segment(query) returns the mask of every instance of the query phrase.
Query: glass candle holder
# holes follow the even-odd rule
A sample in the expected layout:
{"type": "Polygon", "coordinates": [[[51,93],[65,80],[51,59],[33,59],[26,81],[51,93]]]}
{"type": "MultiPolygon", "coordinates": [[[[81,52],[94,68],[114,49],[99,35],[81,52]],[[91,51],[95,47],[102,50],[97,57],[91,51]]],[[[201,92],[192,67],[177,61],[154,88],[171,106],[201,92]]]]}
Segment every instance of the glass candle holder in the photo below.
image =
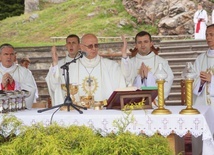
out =
{"type": "Polygon", "coordinates": [[[171,110],[170,112],[169,110],[164,108],[165,103],[164,100],[164,86],[165,80],[167,77],[168,76],[166,71],[164,70],[163,65],[162,63],[159,63],[157,68],[155,74],[154,74],[156,78],[156,82],[158,86],[158,108],[152,111],[152,114],[158,114],[156,115],[167,114],[171,114],[171,110]]]}

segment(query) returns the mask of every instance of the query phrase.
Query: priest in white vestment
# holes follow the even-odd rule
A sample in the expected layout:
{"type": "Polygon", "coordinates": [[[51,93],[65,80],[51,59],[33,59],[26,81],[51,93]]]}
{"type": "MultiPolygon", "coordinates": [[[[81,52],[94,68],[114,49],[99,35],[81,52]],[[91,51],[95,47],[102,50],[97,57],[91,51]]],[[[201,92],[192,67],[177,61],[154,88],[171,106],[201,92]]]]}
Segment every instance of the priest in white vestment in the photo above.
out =
{"type": "Polygon", "coordinates": [[[194,66],[196,72],[198,76],[197,77],[194,82],[194,91],[193,89],[194,97],[194,104],[209,105],[210,105],[214,106],[214,24],[207,26],[206,36],[206,40],[209,47],[209,49],[204,53],[199,55],[195,61],[194,66]]]}
{"type": "Polygon", "coordinates": [[[174,77],[173,73],[168,63],[168,61],[155,54],[152,50],[151,52],[151,48],[153,45],[153,43],[151,39],[151,35],[147,32],[145,31],[141,31],[136,35],[135,40],[135,47],[138,51],[138,52],[135,57],[129,58],[127,55],[127,42],[126,42],[124,37],[123,36],[124,46],[122,49],[122,56],[121,65],[122,71],[125,77],[127,85],[135,86],[139,88],[143,86],[148,87],[157,87],[156,80],[154,74],[157,68],[159,63],[162,63],[164,68],[168,75],[166,79],[165,78],[164,89],[164,98],[166,99],[168,96],[170,92],[174,77]]]}
{"type": "MultiPolygon", "coordinates": [[[[73,68],[76,68],[78,60],[76,60],[76,64],[74,61],[73,63],[74,58],[78,57],[80,48],[80,40],[78,36],[74,34],[72,34],[67,36],[65,46],[67,50],[66,57],[60,60],[58,60],[58,56],[56,47],[54,45],[51,50],[52,56],[52,63],[49,69],[49,71],[45,79],[47,83],[50,97],[51,97],[51,100],[52,106],[65,103],[64,102],[65,96],[65,91],[62,90],[61,85],[61,84],[65,84],[65,79],[66,75],[65,71],[67,70],[63,70],[61,67],[67,63],[70,63],[68,67],[69,67],[69,76],[71,79],[74,75],[73,72],[73,68]]],[[[71,80],[69,78],[70,82],[71,84],[71,80]]]]}
{"type": "MultiPolygon", "coordinates": [[[[209,48],[206,52],[199,55],[196,59],[194,63],[194,68],[196,72],[197,76],[193,84],[193,104],[196,105],[208,105],[214,107],[214,24],[207,26],[206,33],[206,40],[209,47],[209,48]]],[[[192,136],[192,153],[196,155],[200,155],[202,151],[202,136],[200,136],[196,138],[192,136]]]]}
{"type": "MultiPolygon", "coordinates": [[[[119,88],[125,88],[125,81],[118,63],[112,60],[107,59],[102,57],[98,55],[98,40],[96,36],[92,34],[85,34],[81,40],[81,44],[76,47],[76,53],[80,45],[81,50],[85,52],[86,56],[77,60],[76,63],[71,63],[69,66],[69,79],[70,83],[74,85],[78,85],[78,91],[75,95],[75,101],[79,102],[82,98],[86,97],[91,96],[93,97],[94,101],[103,101],[109,98],[113,91],[119,88]]],[[[65,83],[64,77],[62,76],[63,70],[59,67],[64,64],[73,60],[73,58],[68,55],[63,59],[58,62],[57,69],[53,67],[51,67],[47,76],[46,79],[47,82],[50,87],[50,94],[53,94],[54,97],[52,101],[53,105],[63,104],[65,94],[61,88],[61,84],[65,83]]],[[[74,48],[74,45],[71,47],[74,48]]],[[[77,40],[74,42],[78,42],[77,40]]]]}
{"type": "Polygon", "coordinates": [[[15,63],[15,59],[16,59],[14,48],[12,45],[8,44],[2,44],[0,47],[0,62],[1,60],[0,67],[0,79],[1,81],[0,90],[26,90],[30,92],[31,93],[30,96],[25,99],[26,101],[26,108],[31,109],[35,96],[35,94],[37,87],[34,82],[35,81],[33,75],[25,68],[15,63]]]}
{"type": "Polygon", "coordinates": [[[206,37],[205,38],[206,29],[206,25],[208,21],[208,18],[206,10],[204,10],[202,5],[200,2],[198,5],[198,10],[195,12],[193,22],[194,20],[194,26],[195,24],[194,29],[195,27],[194,32],[195,30],[194,37],[196,39],[205,39],[206,37]]]}

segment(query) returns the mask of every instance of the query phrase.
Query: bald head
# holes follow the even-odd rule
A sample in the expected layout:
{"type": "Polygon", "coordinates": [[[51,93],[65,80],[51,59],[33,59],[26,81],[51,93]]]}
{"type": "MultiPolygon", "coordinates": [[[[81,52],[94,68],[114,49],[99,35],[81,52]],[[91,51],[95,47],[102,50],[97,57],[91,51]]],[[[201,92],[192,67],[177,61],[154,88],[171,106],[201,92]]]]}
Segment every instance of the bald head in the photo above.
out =
{"type": "Polygon", "coordinates": [[[96,57],[98,54],[98,41],[97,37],[93,34],[86,34],[82,36],[81,41],[81,50],[87,53],[87,57],[88,59],[92,59],[96,57]]]}
{"type": "Polygon", "coordinates": [[[93,34],[89,34],[91,33],[83,35],[81,39],[81,43],[85,43],[84,42],[91,39],[92,38],[97,39],[98,40],[96,36],[93,34]]]}

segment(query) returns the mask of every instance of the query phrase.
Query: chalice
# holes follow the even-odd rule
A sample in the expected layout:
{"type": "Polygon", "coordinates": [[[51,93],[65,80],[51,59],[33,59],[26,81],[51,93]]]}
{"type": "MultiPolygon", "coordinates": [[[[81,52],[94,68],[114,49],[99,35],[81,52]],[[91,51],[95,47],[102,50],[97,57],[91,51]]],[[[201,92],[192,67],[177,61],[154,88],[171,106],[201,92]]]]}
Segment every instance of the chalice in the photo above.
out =
{"type": "MultiPolygon", "coordinates": [[[[78,92],[78,84],[69,84],[69,87],[70,95],[72,95],[72,100],[74,104],[75,102],[75,94],[79,93],[78,92]]],[[[67,91],[66,84],[61,84],[61,86],[62,90],[66,92],[67,91]]]]}
{"type": "MultiPolygon", "coordinates": [[[[75,96],[73,95],[77,94],[78,90],[78,85],[73,84],[69,84],[69,92],[71,96],[72,94],[72,100],[74,104],[75,102],[75,96]]],[[[66,91],[67,93],[67,89],[66,84],[61,84],[61,87],[63,91],[64,91],[66,95],[65,94],[65,98],[67,95],[66,91]]],[[[68,106],[63,106],[60,108],[62,111],[66,111],[67,107],[68,106]]],[[[71,109],[72,109],[71,105],[70,108],[71,109]]]]}

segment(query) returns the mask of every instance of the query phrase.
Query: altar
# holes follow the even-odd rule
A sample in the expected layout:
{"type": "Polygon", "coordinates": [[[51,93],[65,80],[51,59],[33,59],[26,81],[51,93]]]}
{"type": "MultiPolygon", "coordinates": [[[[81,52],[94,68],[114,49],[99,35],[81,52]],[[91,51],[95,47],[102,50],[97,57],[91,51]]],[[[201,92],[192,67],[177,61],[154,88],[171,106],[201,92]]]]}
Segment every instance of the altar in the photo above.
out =
{"type": "MultiPolygon", "coordinates": [[[[160,134],[166,137],[173,133],[181,137],[182,137],[189,132],[195,137],[202,136],[203,144],[203,155],[214,155],[214,143],[213,139],[214,129],[214,108],[206,106],[200,106],[194,107],[200,111],[200,114],[194,115],[183,115],[179,114],[180,110],[185,108],[185,106],[165,106],[173,113],[168,115],[151,115],[152,109],[138,110],[133,110],[131,114],[135,120],[127,126],[126,130],[136,134],[142,133],[151,136],[158,132],[160,134]]],[[[79,114],[76,110],[66,111],[58,111],[54,114],[53,114],[57,109],[52,109],[39,114],[37,111],[39,109],[30,109],[32,110],[27,110],[10,113],[14,115],[19,119],[22,120],[25,125],[30,125],[34,124],[38,122],[42,122],[43,124],[48,125],[53,122],[57,122],[58,124],[63,126],[72,125],[83,125],[97,129],[101,130],[104,133],[117,132],[118,129],[113,124],[114,121],[124,119],[126,115],[123,111],[110,109],[96,110],[89,109],[87,110],[83,110],[83,114],[79,114]]]]}

